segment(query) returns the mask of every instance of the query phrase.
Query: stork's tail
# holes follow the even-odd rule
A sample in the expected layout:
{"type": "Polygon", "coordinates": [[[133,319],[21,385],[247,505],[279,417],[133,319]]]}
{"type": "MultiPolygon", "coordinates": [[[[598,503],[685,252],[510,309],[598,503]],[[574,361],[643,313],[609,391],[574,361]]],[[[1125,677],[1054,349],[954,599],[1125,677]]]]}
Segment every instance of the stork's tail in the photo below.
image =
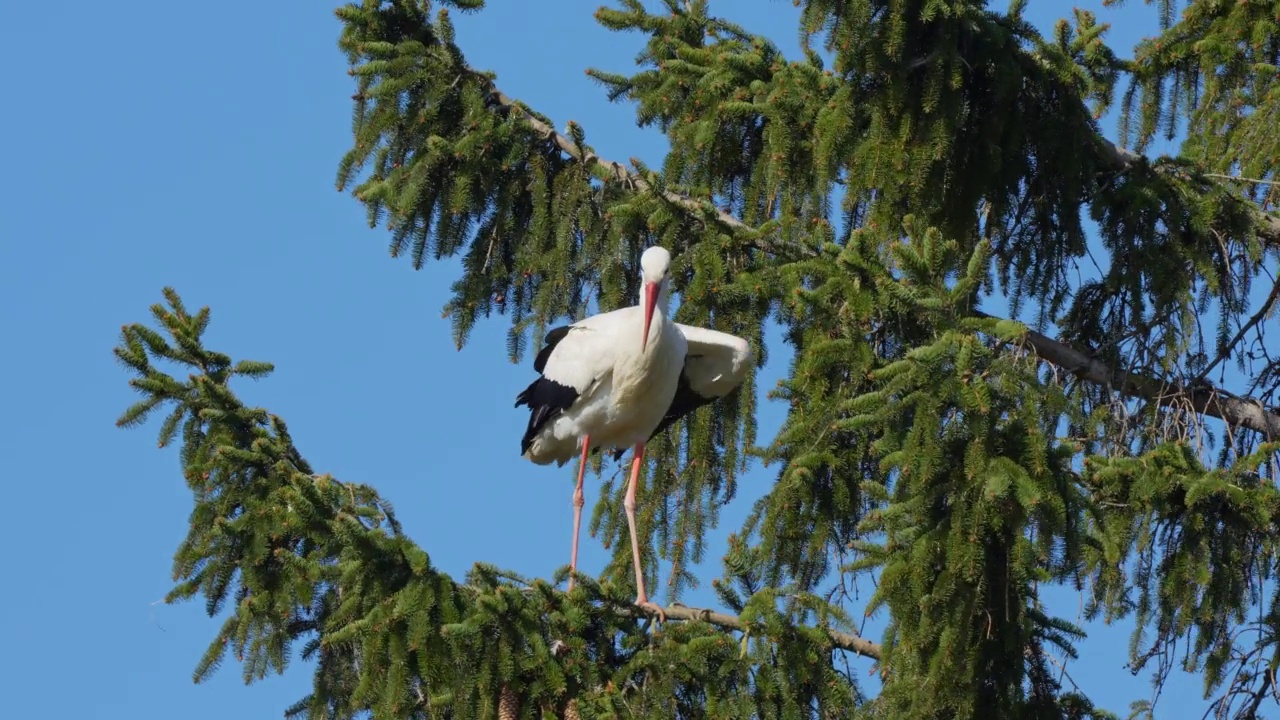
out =
{"type": "Polygon", "coordinates": [[[516,397],[515,407],[526,406],[530,408],[530,415],[526,430],[521,440],[521,454],[537,464],[545,464],[559,457],[562,446],[568,443],[574,446],[569,449],[570,455],[576,447],[576,440],[562,440],[554,437],[554,420],[574,404],[578,397],[578,392],[573,388],[540,376],[516,397]]]}

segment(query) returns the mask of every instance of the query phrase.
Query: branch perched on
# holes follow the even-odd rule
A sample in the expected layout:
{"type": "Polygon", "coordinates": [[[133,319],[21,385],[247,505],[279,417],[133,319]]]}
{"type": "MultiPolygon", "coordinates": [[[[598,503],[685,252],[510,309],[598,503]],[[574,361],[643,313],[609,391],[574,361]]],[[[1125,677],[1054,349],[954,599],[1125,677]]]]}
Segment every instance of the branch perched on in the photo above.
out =
{"type": "MultiPolygon", "coordinates": [[[[737,617],[710,609],[691,607],[680,604],[673,604],[660,608],[668,620],[703,621],[724,629],[742,632],[747,629],[737,617]]],[[[856,635],[831,629],[825,630],[834,646],[869,658],[880,659],[882,655],[881,645],[856,635]]],[[[622,612],[643,613],[654,617],[657,613],[634,605],[619,606],[622,612]]]]}

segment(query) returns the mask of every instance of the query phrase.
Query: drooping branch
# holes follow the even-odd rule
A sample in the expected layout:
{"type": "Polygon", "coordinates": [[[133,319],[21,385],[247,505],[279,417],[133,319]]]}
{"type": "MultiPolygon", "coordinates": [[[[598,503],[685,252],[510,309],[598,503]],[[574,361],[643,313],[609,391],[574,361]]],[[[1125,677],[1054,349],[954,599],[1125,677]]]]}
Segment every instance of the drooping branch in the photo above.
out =
{"type": "MultiPolygon", "coordinates": [[[[1102,158],[1106,160],[1112,171],[1123,171],[1133,168],[1148,161],[1145,155],[1123,148],[1102,136],[1097,136],[1097,142],[1102,158]]],[[[1280,250],[1280,217],[1262,211],[1251,204],[1250,210],[1256,224],[1258,235],[1272,248],[1280,250]]],[[[1227,180],[1222,176],[1207,174],[1204,176],[1227,180]]]]}
{"type": "MultiPolygon", "coordinates": [[[[1220,419],[1232,425],[1250,429],[1271,438],[1280,437],[1280,416],[1267,410],[1258,402],[1239,398],[1205,383],[1190,387],[1178,387],[1144,376],[1120,373],[1086,354],[1037,332],[1028,332],[1028,342],[1038,357],[1064,368],[1083,380],[1112,389],[1123,394],[1156,402],[1165,407],[1190,407],[1199,413],[1220,419]]],[[[520,104],[497,89],[488,78],[477,74],[488,82],[496,105],[518,117],[574,159],[604,170],[604,179],[630,185],[643,191],[651,189],[651,184],[638,174],[630,172],[620,163],[602,158],[589,148],[584,148],[523,108],[520,104]]],[[[718,222],[732,231],[754,235],[755,230],[739,219],[714,207],[710,202],[698,200],[670,190],[662,190],[661,197],[675,205],[718,222]]],[[[1122,148],[1100,136],[1098,140],[1103,156],[1109,160],[1113,170],[1125,170],[1146,161],[1145,156],[1122,148]]],[[[814,256],[815,248],[776,241],[757,235],[751,239],[755,246],[768,253],[797,259],[814,256]]],[[[1280,250],[1280,219],[1256,210],[1259,224],[1259,235],[1280,250]]]]}
{"type": "MultiPolygon", "coordinates": [[[[488,86],[495,106],[516,116],[570,157],[588,166],[601,180],[611,181],[646,192],[655,189],[641,174],[629,170],[622,163],[602,158],[589,147],[582,147],[524,108],[521,104],[500,91],[487,76],[471,71],[475,78],[488,86]]],[[[709,201],[701,201],[680,193],[665,189],[656,193],[664,200],[687,211],[719,223],[729,230],[750,238],[754,246],[771,255],[787,257],[803,257],[812,255],[814,251],[810,248],[780,242],[762,235],[749,225],[733,215],[717,208],[709,201]]]]}
{"type": "MultiPolygon", "coordinates": [[[[554,143],[569,156],[593,168],[598,167],[603,169],[606,179],[633,186],[642,191],[648,191],[653,188],[641,175],[630,171],[620,163],[601,158],[589,147],[580,147],[570,138],[558,132],[551,126],[527,111],[518,103],[491,85],[492,98],[498,106],[509,112],[514,113],[528,125],[554,143]]],[[[659,194],[666,200],[687,210],[700,213],[710,212],[717,221],[736,231],[751,231],[750,227],[735,217],[715,208],[709,203],[703,203],[684,195],[665,189],[659,194]]]]}
{"type": "MultiPolygon", "coordinates": [[[[601,158],[589,147],[580,147],[570,138],[535,116],[496,87],[488,77],[472,71],[473,75],[489,86],[495,104],[506,112],[513,113],[533,129],[555,144],[569,156],[589,166],[603,168],[603,178],[646,191],[653,187],[640,174],[629,171],[622,163],[601,158]]],[[[663,199],[686,210],[712,218],[730,230],[741,233],[755,234],[755,229],[736,217],[715,207],[708,201],[701,201],[665,188],[660,194],[663,199]]],[[[1127,170],[1147,161],[1144,155],[1128,150],[1099,135],[1097,141],[1100,152],[1112,171],[1127,170]]],[[[1269,245],[1280,251],[1280,218],[1252,207],[1260,237],[1269,245]]],[[[776,242],[758,236],[754,245],[771,254],[795,257],[812,256],[815,252],[812,248],[776,242]]]]}

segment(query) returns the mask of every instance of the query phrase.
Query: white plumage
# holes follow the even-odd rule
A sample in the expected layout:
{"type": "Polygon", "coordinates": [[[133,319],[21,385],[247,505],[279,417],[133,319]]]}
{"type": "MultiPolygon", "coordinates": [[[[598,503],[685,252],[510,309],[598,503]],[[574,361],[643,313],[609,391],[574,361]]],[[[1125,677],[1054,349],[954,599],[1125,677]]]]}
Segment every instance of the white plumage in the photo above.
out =
{"type": "Polygon", "coordinates": [[[642,282],[641,304],[597,315],[550,331],[533,365],[541,375],[517,397],[516,406],[527,405],[531,416],[520,447],[524,457],[537,464],[563,464],[578,454],[581,460],[574,498],[575,516],[571,568],[575,568],[583,498],[582,489],[587,454],[596,448],[636,449],[625,505],[631,532],[639,604],[647,605],[635,535],[634,495],[646,442],[678,419],[740,386],[751,360],[750,345],[743,339],[723,332],[672,323],[668,315],[670,254],[662,247],[651,247],[641,256],[642,282]]]}
{"type": "Polygon", "coordinates": [[[543,381],[574,390],[572,401],[532,436],[523,456],[537,464],[563,464],[577,454],[582,437],[589,434],[595,447],[630,447],[645,440],[661,419],[675,392],[679,370],[678,359],[684,352],[685,338],[657,311],[652,320],[654,339],[644,353],[640,353],[638,328],[642,327],[641,307],[634,306],[591,317],[568,327],[568,331],[557,341],[542,373],[543,381]]]}

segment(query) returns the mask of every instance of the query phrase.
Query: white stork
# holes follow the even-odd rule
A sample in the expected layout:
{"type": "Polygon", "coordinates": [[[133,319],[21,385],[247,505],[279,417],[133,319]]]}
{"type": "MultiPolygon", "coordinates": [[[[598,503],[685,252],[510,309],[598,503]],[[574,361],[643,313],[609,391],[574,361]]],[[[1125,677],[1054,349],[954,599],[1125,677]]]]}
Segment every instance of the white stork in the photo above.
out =
{"type": "Polygon", "coordinates": [[[746,340],[726,333],[674,323],[668,318],[670,253],[657,245],[646,250],[641,257],[642,280],[641,305],[623,308],[550,330],[533,364],[540,376],[518,395],[515,406],[527,405],[531,414],[521,444],[522,456],[539,465],[555,462],[559,467],[580,453],[576,488],[573,496],[574,522],[570,569],[575,572],[584,495],[583,486],[587,455],[596,448],[617,448],[619,458],[628,446],[635,449],[624,505],[629,526],[639,606],[662,611],[648,600],[642,575],[634,511],[638,478],[648,440],[691,411],[728,394],[742,382],[752,355],[746,340]]]}

